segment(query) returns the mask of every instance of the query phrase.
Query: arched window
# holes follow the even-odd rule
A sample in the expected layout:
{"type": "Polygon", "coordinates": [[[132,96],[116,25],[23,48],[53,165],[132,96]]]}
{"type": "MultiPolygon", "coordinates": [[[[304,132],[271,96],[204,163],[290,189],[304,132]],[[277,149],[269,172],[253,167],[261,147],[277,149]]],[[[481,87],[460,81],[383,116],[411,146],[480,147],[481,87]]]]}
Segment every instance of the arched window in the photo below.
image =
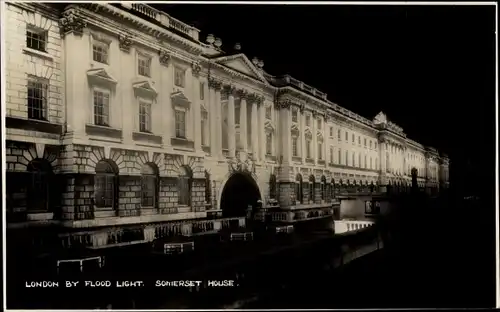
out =
{"type": "Polygon", "coordinates": [[[309,200],[313,202],[314,204],[315,198],[315,179],[314,175],[311,175],[309,178],[309,200]]]}
{"type": "Polygon", "coordinates": [[[190,206],[191,202],[192,176],[192,172],[189,167],[185,166],[181,166],[179,171],[178,184],[178,203],[179,205],[190,206]]]}
{"type": "Polygon", "coordinates": [[[205,202],[206,204],[210,204],[211,202],[211,187],[210,174],[205,169],[205,202]]]}
{"type": "Polygon", "coordinates": [[[159,179],[158,178],[158,172],[156,164],[144,164],[141,170],[141,206],[144,207],[152,208],[157,206],[158,184],[159,179]]]}
{"type": "Polygon", "coordinates": [[[28,164],[27,169],[31,176],[30,179],[30,183],[27,189],[27,209],[31,211],[48,211],[50,208],[50,194],[49,190],[52,173],[51,167],[48,161],[44,159],[34,159],[28,164]]]}
{"type": "Polygon", "coordinates": [[[296,201],[297,201],[302,204],[303,202],[303,195],[302,176],[299,172],[296,177],[295,191],[296,197],[296,201]]]}
{"type": "Polygon", "coordinates": [[[277,199],[276,194],[277,196],[276,187],[276,176],[273,174],[271,174],[270,177],[269,185],[270,189],[270,199],[277,199]]]}
{"type": "Polygon", "coordinates": [[[327,186],[326,178],[327,177],[323,176],[321,178],[321,198],[323,201],[326,200],[326,194],[327,194],[326,190],[327,186]]]}
{"type": "Polygon", "coordinates": [[[96,173],[94,184],[95,189],[94,193],[95,197],[95,207],[103,209],[115,209],[117,203],[116,199],[118,182],[118,171],[114,163],[108,160],[102,160],[97,163],[95,171],[96,173]]]}

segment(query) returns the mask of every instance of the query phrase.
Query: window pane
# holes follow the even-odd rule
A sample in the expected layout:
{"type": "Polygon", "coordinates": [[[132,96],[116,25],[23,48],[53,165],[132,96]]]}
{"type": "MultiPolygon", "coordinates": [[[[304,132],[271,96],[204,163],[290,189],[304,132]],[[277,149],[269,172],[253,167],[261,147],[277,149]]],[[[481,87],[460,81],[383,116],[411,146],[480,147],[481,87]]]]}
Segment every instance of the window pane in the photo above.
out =
{"type": "Polygon", "coordinates": [[[26,32],[26,46],[29,48],[45,52],[46,48],[46,32],[44,31],[34,30],[29,28],[26,32]]]}
{"type": "Polygon", "coordinates": [[[109,94],[105,93],[101,91],[94,91],[94,122],[96,125],[109,126],[109,94]]]}
{"type": "Polygon", "coordinates": [[[47,108],[48,86],[48,80],[32,76],[29,76],[28,79],[27,97],[28,103],[28,118],[32,119],[43,120],[47,120],[47,108]]]}

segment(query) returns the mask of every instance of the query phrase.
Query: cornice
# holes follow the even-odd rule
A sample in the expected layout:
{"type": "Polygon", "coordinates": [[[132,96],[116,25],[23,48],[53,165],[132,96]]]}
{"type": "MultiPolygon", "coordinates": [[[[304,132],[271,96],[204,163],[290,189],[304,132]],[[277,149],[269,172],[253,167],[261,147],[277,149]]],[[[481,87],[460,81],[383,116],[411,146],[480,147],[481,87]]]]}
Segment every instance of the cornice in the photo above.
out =
{"type": "Polygon", "coordinates": [[[58,20],[60,16],[60,10],[54,7],[52,7],[50,3],[27,2],[6,2],[6,5],[9,5],[16,6],[30,12],[38,12],[47,17],[48,17],[53,20],[58,20]]]}
{"type": "Polygon", "coordinates": [[[116,18],[117,17],[136,26],[137,27],[136,31],[147,34],[159,40],[165,40],[180,45],[185,48],[190,52],[196,55],[200,55],[202,53],[202,49],[201,45],[197,44],[163,28],[125,11],[106,3],[101,3],[93,2],[95,3],[73,4],[69,7],[78,7],[83,12],[85,12],[85,16],[90,19],[86,21],[90,24],[96,24],[96,20],[98,20],[102,23],[103,18],[95,18],[99,15],[109,14],[116,18]]]}

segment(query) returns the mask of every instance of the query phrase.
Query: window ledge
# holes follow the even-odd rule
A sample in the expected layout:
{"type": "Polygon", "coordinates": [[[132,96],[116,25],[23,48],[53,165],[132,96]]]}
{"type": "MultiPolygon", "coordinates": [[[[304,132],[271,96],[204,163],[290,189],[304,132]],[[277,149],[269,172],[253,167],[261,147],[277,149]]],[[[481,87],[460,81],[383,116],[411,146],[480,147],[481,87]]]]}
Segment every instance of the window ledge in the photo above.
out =
{"type": "Polygon", "coordinates": [[[172,137],[171,140],[171,144],[172,146],[181,147],[185,148],[194,149],[194,142],[190,140],[183,138],[172,137]]]}
{"type": "Polygon", "coordinates": [[[122,139],[122,131],[123,130],[114,128],[107,126],[103,126],[91,124],[86,124],[85,129],[87,134],[90,135],[95,135],[113,138],[120,139],[122,139]]]}
{"type": "Polygon", "coordinates": [[[162,136],[156,135],[152,133],[146,132],[133,132],[132,135],[133,140],[136,141],[143,141],[151,143],[160,145],[163,143],[162,136]]]}
{"type": "Polygon", "coordinates": [[[24,48],[23,49],[23,53],[33,55],[47,59],[52,61],[54,58],[53,56],[45,52],[37,50],[30,48],[26,47],[24,48]]]}

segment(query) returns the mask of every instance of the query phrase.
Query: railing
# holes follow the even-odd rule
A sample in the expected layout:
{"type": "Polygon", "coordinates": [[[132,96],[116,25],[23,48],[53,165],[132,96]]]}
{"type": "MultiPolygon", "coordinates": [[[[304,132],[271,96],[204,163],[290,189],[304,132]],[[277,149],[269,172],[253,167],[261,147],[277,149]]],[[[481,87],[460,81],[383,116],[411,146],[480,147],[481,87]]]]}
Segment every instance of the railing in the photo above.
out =
{"type": "Polygon", "coordinates": [[[170,16],[164,12],[155,9],[148,5],[140,3],[128,3],[122,2],[121,5],[126,8],[130,9],[159,22],[166,27],[173,29],[186,35],[195,40],[199,40],[199,30],[181,21],[170,16]]]}

